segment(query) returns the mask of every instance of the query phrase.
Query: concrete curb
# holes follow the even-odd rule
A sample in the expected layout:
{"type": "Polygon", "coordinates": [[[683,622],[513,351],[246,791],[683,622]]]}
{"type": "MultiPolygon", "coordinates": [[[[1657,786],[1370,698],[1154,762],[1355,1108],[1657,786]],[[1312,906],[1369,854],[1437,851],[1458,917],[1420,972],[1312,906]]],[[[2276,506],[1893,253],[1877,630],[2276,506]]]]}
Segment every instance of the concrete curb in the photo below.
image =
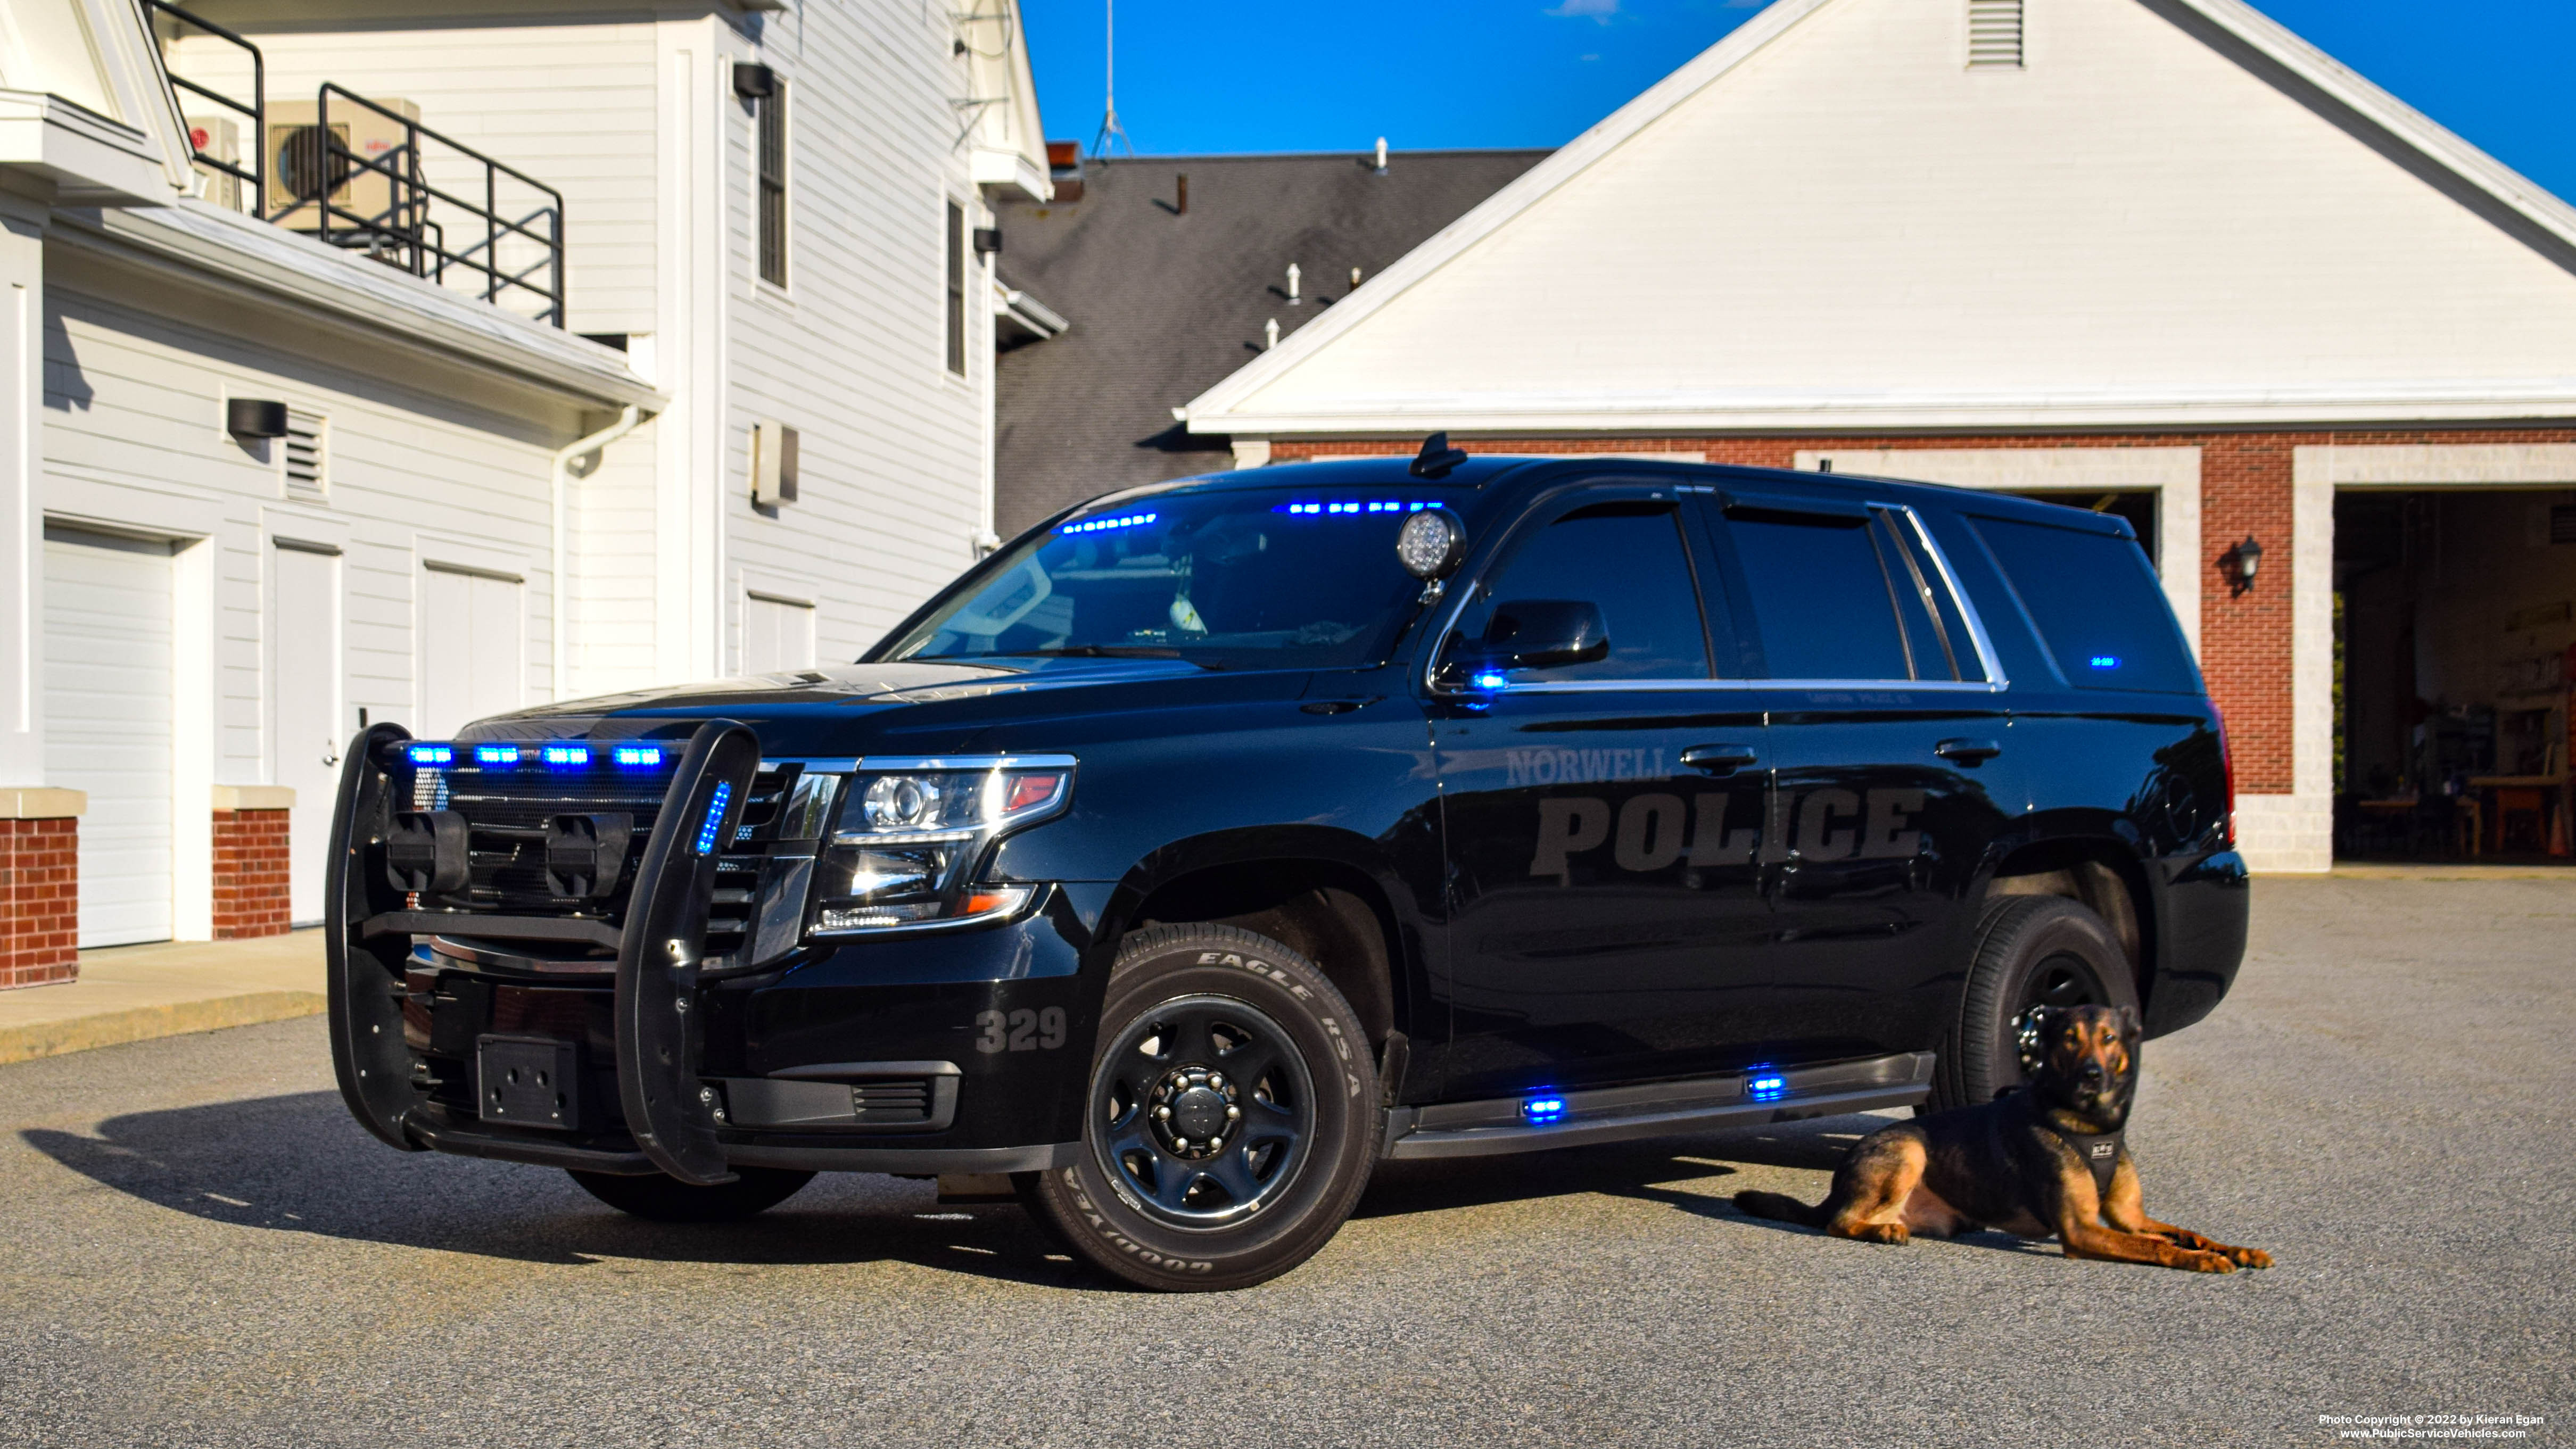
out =
{"type": "Polygon", "coordinates": [[[317,992],[280,990],[248,992],[103,1012],[75,1018],[0,1027],[0,1066],[95,1048],[317,1015],[325,1010],[326,996],[317,992]]]}

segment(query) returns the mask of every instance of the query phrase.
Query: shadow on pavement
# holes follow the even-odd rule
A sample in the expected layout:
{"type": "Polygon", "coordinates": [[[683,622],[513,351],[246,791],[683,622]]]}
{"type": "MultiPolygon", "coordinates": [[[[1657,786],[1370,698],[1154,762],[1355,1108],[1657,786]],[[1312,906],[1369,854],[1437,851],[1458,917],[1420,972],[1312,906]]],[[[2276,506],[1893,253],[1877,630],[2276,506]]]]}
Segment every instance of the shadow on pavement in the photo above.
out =
{"type": "Polygon", "coordinates": [[[1120,1291],[1076,1269],[1016,1206],[939,1207],[928,1183],[826,1173],[789,1201],[750,1221],[715,1225],[664,1225],[626,1216],[592,1198],[564,1174],[551,1169],[389,1149],[355,1128],[337,1092],[314,1092],[125,1115],[100,1123],[97,1137],[35,1128],[19,1134],[31,1148],[103,1186],[172,1211],[216,1223],[539,1263],[578,1264],[604,1258],[743,1265],[858,1264],[891,1260],[1032,1284],[1088,1291],[1120,1291]]]}

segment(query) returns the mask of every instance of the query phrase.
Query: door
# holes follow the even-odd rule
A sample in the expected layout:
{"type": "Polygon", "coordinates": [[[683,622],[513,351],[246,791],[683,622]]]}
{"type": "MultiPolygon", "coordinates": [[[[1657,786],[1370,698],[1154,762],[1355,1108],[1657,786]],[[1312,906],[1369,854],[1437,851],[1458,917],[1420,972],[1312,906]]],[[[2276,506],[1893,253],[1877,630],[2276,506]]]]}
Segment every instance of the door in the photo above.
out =
{"type": "Polygon", "coordinates": [[[763,674],[811,669],[815,662],[815,607],[809,602],[749,591],[745,601],[745,628],[742,673],[763,674]]]}
{"type": "Polygon", "coordinates": [[[445,739],[470,722],[519,707],[522,702],[524,629],[521,610],[522,583],[515,577],[432,564],[425,569],[422,628],[420,736],[445,739]]]}
{"type": "Polygon", "coordinates": [[[1714,537],[1764,677],[1775,785],[1765,883],[1778,925],[1771,994],[1781,1060],[1814,1061],[1932,1047],[1960,986],[1967,930],[1964,904],[1986,849],[2019,810],[2019,796],[2001,783],[2014,774],[2008,718],[1991,658],[1954,597],[1942,562],[1909,509],[1727,492],[1714,537]]]}
{"type": "Polygon", "coordinates": [[[165,542],[135,540],[49,525],[45,528],[44,681],[46,782],[87,792],[88,808],[79,825],[78,945],[85,948],[170,939],[173,919],[173,610],[171,547],[165,542]]]}
{"type": "Polygon", "coordinates": [[[272,549],[272,662],[271,779],[296,792],[290,818],[290,917],[298,925],[321,920],[329,834],[339,775],[340,754],[356,725],[342,714],[340,560],[337,555],[281,542],[272,549]]]}
{"type": "Polygon", "coordinates": [[[1500,566],[1477,584],[1445,647],[1452,657],[1470,653],[1517,601],[1580,601],[1597,605],[1609,639],[1606,658],[1513,672],[1479,700],[1433,704],[1432,715],[1449,857],[1454,1036],[1445,1095],[1470,1097],[1715,1070],[1738,1064],[1757,1029],[1766,905],[1758,892],[1755,859],[1764,812],[1763,723],[1744,694],[1716,685],[1696,577],[1707,558],[1684,527],[1675,490],[1597,487],[1557,496],[1529,516],[1500,566]]]}

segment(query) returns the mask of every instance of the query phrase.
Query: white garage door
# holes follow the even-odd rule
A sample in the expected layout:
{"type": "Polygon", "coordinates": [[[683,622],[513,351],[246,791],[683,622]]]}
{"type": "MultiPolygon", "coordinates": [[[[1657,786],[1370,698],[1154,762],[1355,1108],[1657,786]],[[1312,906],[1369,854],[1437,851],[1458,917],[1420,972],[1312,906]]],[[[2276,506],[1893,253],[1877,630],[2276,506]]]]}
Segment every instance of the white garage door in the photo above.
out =
{"type": "Polygon", "coordinates": [[[48,525],[45,532],[44,671],[46,784],[87,791],[88,809],[79,826],[79,945],[87,947],[165,940],[172,935],[173,618],[170,547],[48,525]]]}
{"type": "Polygon", "coordinates": [[[746,597],[745,628],[742,673],[759,674],[811,669],[815,661],[815,607],[808,602],[750,591],[746,597]]]}
{"type": "Polygon", "coordinates": [[[422,613],[422,702],[417,732],[422,738],[443,739],[473,720],[520,707],[524,674],[520,580],[431,564],[425,570],[422,613]]]}

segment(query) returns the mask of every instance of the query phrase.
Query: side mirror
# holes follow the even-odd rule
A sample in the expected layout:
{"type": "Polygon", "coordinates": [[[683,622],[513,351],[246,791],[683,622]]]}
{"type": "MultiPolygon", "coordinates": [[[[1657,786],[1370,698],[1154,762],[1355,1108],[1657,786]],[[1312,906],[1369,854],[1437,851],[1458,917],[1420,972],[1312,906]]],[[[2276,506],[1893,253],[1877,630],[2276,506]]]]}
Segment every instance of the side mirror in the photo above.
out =
{"type": "Polygon", "coordinates": [[[1487,669],[1538,668],[1598,661],[1608,656],[1610,641],[1599,607],[1588,601],[1560,600],[1513,600],[1496,605],[1482,638],[1468,651],[1477,665],[1487,669]]]}

